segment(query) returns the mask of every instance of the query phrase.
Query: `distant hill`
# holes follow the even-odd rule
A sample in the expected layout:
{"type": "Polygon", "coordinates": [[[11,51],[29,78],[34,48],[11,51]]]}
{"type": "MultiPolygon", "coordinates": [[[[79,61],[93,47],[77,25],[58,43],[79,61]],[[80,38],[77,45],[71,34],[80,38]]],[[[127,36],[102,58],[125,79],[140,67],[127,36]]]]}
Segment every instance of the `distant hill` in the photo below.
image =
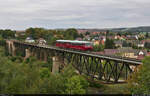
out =
{"type": "Polygon", "coordinates": [[[112,28],[98,29],[78,29],[81,30],[87,30],[89,32],[99,32],[97,31],[102,32],[103,32],[107,30],[108,30],[112,32],[150,32],[150,26],[141,26],[139,27],[124,28],[112,28]]]}
{"type": "Polygon", "coordinates": [[[111,29],[110,31],[114,32],[118,31],[116,32],[150,32],[150,26],[139,26],[141,27],[137,27],[127,28],[121,28],[111,29]]]}

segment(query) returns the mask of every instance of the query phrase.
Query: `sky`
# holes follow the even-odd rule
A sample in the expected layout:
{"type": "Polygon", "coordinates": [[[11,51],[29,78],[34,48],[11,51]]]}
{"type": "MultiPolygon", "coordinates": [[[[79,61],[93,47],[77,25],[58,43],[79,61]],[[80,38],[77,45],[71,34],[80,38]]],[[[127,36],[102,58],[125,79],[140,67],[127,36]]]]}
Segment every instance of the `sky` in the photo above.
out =
{"type": "Polygon", "coordinates": [[[0,0],[0,29],[9,29],[20,30],[24,30],[30,27],[40,27],[48,29],[61,28],[111,28],[128,27],[145,26],[149,26],[150,24],[150,0],[0,0]]]}

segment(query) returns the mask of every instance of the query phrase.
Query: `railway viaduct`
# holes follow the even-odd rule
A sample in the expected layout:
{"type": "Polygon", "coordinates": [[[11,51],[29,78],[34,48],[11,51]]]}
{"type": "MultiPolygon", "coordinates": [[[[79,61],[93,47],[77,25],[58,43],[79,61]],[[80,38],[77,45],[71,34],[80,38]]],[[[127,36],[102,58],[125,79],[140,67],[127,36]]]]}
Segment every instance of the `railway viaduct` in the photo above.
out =
{"type": "Polygon", "coordinates": [[[10,54],[13,56],[15,56],[17,52],[22,52],[23,54],[24,59],[31,57],[29,56],[33,56],[38,57],[36,58],[40,60],[47,61],[48,59],[48,57],[52,57],[53,62],[52,73],[54,73],[54,74],[60,71],[66,64],[70,63],[78,70],[79,74],[83,74],[88,76],[92,78],[93,79],[95,78],[99,80],[103,80],[106,82],[112,82],[116,83],[122,81],[126,81],[128,77],[129,76],[134,72],[135,72],[138,66],[142,64],[142,62],[134,59],[121,58],[117,57],[113,57],[102,55],[98,55],[82,52],[75,51],[57,48],[55,47],[46,46],[42,46],[31,44],[26,43],[14,40],[6,40],[6,45],[5,47],[9,54],[10,54]]]}

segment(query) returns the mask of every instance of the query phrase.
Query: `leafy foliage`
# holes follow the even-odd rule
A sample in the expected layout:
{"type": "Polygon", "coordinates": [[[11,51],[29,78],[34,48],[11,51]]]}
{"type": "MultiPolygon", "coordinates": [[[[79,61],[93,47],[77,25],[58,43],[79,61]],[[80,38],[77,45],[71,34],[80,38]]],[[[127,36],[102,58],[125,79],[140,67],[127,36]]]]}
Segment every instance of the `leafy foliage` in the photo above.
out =
{"type": "Polygon", "coordinates": [[[149,42],[145,42],[144,47],[146,48],[150,48],[150,43],[149,42]]]}
{"type": "Polygon", "coordinates": [[[129,43],[126,42],[128,41],[123,41],[123,42],[122,46],[125,47],[130,47],[129,43]]]}
{"type": "Polygon", "coordinates": [[[87,31],[85,34],[86,35],[90,35],[90,32],[87,31]]]}
{"type": "Polygon", "coordinates": [[[5,46],[6,42],[5,41],[0,34],[0,44],[1,46],[5,46]]]}
{"type": "Polygon", "coordinates": [[[115,47],[114,41],[112,39],[108,39],[107,37],[105,44],[105,49],[114,49],[115,47]]]}
{"type": "Polygon", "coordinates": [[[143,61],[143,65],[140,66],[137,72],[132,75],[129,79],[128,81],[128,85],[129,89],[132,94],[150,94],[150,85],[149,87],[150,83],[150,74],[149,76],[150,72],[150,57],[145,57],[145,59],[143,61]]]}
{"type": "Polygon", "coordinates": [[[65,93],[70,94],[79,94],[80,93],[81,94],[85,94],[86,92],[86,90],[83,90],[88,87],[88,82],[87,82],[82,78],[79,76],[74,76],[72,77],[67,79],[67,83],[65,84],[66,90],[65,88],[65,93]]]}
{"type": "Polygon", "coordinates": [[[64,32],[64,39],[73,40],[78,37],[79,37],[79,36],[76,29],[72,28],[68,29],[64,32]]]}
{"type": "Polygon", "coordinates": [[[73,40],[77,38],[78,36],[79,38],[79,36],[76,29],[72,28],[65,30],[47,30],[43,28],[28,28],[26,31],[26,37],[33,37],[33,39],[35,39],[44,38],[47,42],[49,45],[53,45],[54,44],[56,40],[60,39],[64,39],[73,40]]]}
{"type": "MultiPolygon", "coordinates": [[[[57,74],[52,74],[50,68],[51,65],[48,65],[47,63],[40,61],[39,61],[34,57],[32,57],[24,61],[23,58],[19,57],[6,57],[4,53],[4,49],[0,48],[0,66],[1,64],[0,71],[0,93],[15,94],[40,94],[42,93],[47,94],[85,94],[88,87],[88,83],[85,79],[80,76],[77,75],[73,67],[72,67],[70,63],[61,73],[57,74]],[[71,92],[72,93],[69,93],[70,91],[67,90],[71,90],[71,92]]],[[[50,59],[49,64],[50,62],[52,62],[50,59]]]]}
{"type": "Polygon", "coordinates": [[[7,29],[5,30],[0,30],[0,33],[1,37],[6,39],[13,38],[15,37],[15,33],[17,32],[7,29]]]}
{"type": "Polygon", "coordinates": [[[94,51],[103,51],[104,49],[104,45],[95,45],[94,47],[94,51]]]}

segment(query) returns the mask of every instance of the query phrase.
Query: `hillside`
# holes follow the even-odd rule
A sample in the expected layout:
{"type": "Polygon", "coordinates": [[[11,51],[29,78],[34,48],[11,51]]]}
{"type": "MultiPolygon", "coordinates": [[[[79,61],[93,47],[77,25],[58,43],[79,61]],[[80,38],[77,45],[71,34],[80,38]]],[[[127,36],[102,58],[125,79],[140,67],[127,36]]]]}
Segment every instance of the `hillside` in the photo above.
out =
{"type": "Polygon", "coordinates": [[[123,28],[112,28],[98,29],[78,29],[81,30],[87,30],[89,32],[96,32],[100,31],[98,32],[103,32],[107,30],[111,31],[112,32],[150,32],[150,26],[140,26],[138,27],[123,28]]]}

